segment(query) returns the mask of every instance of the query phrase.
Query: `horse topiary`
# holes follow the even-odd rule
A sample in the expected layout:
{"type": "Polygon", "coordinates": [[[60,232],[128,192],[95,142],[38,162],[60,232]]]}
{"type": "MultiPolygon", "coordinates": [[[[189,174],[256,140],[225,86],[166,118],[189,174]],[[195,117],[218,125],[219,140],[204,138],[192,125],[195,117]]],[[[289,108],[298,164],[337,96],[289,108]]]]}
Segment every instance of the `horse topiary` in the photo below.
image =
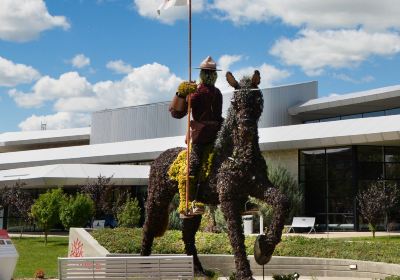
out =
{"type": "MultiPolygon", "coordinates": [[[[244,77],[239,84],[230,72],[227,73],[227,81],[235,89],[228,113],[215,142],[213,152],[213,160],[207,177],[200,187],[200,191],[197,199],[209,205],[220,205],[222,211],[226,220],[230,242],[234,253],[237,279],[253,279],[245,249],[241,215],[250,196],[264,201],[273,207],[273,219],[265,234],[258,239],[255,250],[263,255],[258,257],[258,262],[264,264],[269,261],[276,246],[280,242],[287,205],[287,201],[285,197],[270,181],[267,176],[267,166],[259,148],[258,137],[258,121],[263,109],[263,98],[262,93],[258,88],[260,81],[260,73],[255,71],[253,77],[244,77]]],[[[150,255],[154,238],[163,235],[168,225],[168,207],[173,197],[178,191],[177,182],[171,179],[168,173],[172,164],[183,149],[179,148],[173,148],[162,153],[152,164],[149,177],[148,196],[146,204],[146,217],[143,232],[141,255],[150,255]]],[[[193,255],[196,272],[204,272],[198,257],[195,242],[195,235],[200,226],[201,216],[194,216],[193,218],[183,219],[183,227],[182,232],[186,255],[193,255]]]]}

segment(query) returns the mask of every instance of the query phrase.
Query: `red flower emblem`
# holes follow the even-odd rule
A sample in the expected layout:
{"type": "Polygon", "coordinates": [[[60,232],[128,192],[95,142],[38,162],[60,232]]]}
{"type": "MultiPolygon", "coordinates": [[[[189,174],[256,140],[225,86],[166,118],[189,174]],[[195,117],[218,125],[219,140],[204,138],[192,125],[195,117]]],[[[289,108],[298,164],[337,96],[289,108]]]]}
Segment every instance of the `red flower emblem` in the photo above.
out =
{"type": "Polygon", "coordinates": [[[74,241],[73,242],[71,248],[70,257],[75,257],[80,258],[78,257],[83,257],[83,244],[78,238],[74,241]]]}

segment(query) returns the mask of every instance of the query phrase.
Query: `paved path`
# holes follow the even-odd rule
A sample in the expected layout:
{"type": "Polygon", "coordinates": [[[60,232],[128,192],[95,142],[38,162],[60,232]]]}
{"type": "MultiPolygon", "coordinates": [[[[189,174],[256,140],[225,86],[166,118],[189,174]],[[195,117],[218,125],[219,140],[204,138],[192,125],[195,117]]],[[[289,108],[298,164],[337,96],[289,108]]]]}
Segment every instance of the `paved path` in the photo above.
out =
{"type": "MultiPolygon", "coordinates": [[[[320,277],[300,276],[299,280],[375,280],[372,278],[363,278],[345,277],[320,277]]],[[[257,280],[263,280],[262,276],[255,276],[254,278],[257,280]]],[[[272,277],[270,276],[266,276],[265,275],[264,280],[272,280],[272,277]]],[[[230,279],[227,277],[220,277],[219,280],[225,280],[230,279]]]]}
{"type": "MultiPolygon", "coordinates": [[[[303,234],[291,233],[287,234],[287,233],[283,234],[284,237],[297,236],[301,236],[309,238],[340,238],[361,237],[372,237],[372,233],[370,232],[319,232],[317,233],[303,234]]],[[[400,232],[376,232],[376,236],[400,236],[400,232]]]]}

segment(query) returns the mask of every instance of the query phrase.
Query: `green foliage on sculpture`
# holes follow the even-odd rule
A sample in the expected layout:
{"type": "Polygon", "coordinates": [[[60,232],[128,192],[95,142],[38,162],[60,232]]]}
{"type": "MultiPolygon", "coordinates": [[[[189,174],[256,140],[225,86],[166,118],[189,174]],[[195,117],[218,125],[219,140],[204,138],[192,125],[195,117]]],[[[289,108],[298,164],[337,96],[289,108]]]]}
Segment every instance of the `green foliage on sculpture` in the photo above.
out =
{"type": "Polygon", "coordinates": [[[61,202],[64,198],[63,192],[60,187],[56,189],[49,190],[45,193],[40,195],[38,199],[34,203],[31,208],[31,214],[35,222],[43,229],[45,237],[45,243],[47,246],[47,238],[49,230],[55,226],[56,224],[60,222],[59,213],[61,202]]]}
{"type": "Polygon", "coordinates": [[[67,229],[71,227],[83,227],[90,221],[93,216],[94,212],[94,202],[89,196],[85,194],[78,193],[74,196],[65,196],[60,206],[60,219],[64,227],[67,229]]]}
{"type": "Polygon", "coordinates": [[[197,84],[193,82],[183,81],[178,87],[177,92],[180,97],[186,97],[187,95],[195,92],[197,88],[197,84]]]}
{"type": "Polygon", "coordinates": [[[373,183],[366,189],[359,192],[357,196],[357,199],[360,213],[364,219],[368,222],[369,228],[372,233],[373,237],[375,237],[375,233],[377,229],[378,224],[398,202],[399,198],[399,188],[395,185],[388,185],[383,182],[379,181],[373,183]]]}
{"type": "Polygon", "coordinates": [[[140,209],[138,201],[136,198],[132,199],[129,195],[125,203],[119,208],[117,212],[118,226],[121,227],[135,227],[139,225],[140,216],[140,209]]]}

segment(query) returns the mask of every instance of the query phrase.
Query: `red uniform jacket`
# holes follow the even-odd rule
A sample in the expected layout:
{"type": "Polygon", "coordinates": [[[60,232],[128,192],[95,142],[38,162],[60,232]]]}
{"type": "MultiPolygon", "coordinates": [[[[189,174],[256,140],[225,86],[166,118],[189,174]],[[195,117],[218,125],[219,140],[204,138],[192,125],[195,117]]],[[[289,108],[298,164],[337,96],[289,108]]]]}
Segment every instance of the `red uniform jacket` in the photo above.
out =
{"type": "MultiPolygon", "coordinates": [[[[222,95],[219,89],[214,86],[200,84],[197,89],[195,93],[191,94],[191,99],[192,113],[194,124],[191,124],[192,129],[196,130],[196,122],[202,123],[206,128],[208,136],[203,136],[203,140],[201,135],[197,142],[202,143],[206,143],[214,140],[219,128],[223,121],[222,114],[222,95]],[[218,128],[213,130],[211,127],[213,122],[217,124],[218,128]]],[[[180,112],[173,110],[170,110],[172,117],[180,119],[184,117],[187,113],[187,109],[184,111],[180,112]]],[[[193,144],[196,141],[193,139],[193,144]]]]}

